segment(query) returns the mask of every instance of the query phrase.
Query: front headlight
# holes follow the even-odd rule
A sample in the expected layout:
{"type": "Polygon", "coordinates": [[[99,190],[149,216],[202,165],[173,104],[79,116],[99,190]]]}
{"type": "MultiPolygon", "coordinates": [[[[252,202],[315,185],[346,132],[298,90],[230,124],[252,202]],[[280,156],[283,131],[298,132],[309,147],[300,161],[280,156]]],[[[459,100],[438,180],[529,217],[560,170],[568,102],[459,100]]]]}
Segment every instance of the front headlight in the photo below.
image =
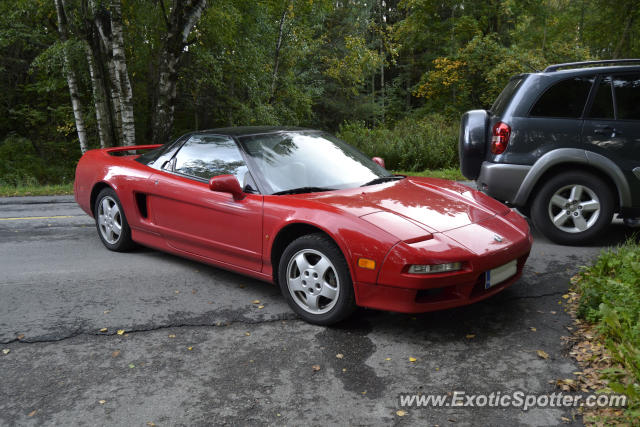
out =
{"type": "Polygon", "coordinates": [[[411,265],[408,272],[412,274],[430,274],[450,272],[457,271],[462,269],[462,262],[454,262],[450,263],[431,265],[411,265]]]}

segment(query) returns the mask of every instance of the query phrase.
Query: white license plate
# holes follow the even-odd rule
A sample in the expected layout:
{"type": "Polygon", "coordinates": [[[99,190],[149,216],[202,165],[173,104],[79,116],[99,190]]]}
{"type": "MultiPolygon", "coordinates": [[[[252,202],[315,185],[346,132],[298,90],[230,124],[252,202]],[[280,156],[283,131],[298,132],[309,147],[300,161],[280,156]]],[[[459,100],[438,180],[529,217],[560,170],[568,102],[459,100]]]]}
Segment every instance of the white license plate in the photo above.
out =
{"type": "Polygon", "coordinates": [[[488,289],[500,283],[501,283],[515,275],[517,272],[517,259],[503,265],[490,270],[485,273],[485,289],[488,289]]]}

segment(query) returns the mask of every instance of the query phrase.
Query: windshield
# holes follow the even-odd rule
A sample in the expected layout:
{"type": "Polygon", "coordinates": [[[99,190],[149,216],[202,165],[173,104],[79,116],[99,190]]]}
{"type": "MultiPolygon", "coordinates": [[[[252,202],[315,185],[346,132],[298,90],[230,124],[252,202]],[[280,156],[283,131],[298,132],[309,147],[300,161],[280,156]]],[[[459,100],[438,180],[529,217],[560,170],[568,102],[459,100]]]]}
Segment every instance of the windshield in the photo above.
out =
{"type": "Polygon", "coordinates": [[[393,175],[353,147],[328,134],[310,131],[297,131],[247,136],[240,139],[268,194],[281,193],[297,189],[308,189],[304,192],[323,191],[335,189],[355,188],[379,178],[393,176],[393,175]]]}

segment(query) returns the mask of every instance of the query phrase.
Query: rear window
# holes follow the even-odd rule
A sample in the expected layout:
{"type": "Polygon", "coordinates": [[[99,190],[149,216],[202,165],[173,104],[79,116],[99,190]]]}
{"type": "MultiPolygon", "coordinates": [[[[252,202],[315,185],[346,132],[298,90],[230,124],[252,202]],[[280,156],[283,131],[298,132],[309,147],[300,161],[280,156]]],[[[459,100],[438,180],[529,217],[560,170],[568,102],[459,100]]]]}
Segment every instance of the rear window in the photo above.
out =
{"type": "Polygon", "coordinates": [[[540,97],[531,110],[530,116],[539,117],[562,118],[577,118],[581,117],[594,77],[575,77],[558,82],[553,85],[540,97]]]}
{"type": "Polygon", "coordinates": [[[504,111],[519,87],[525,79],[525,76],[519,76],[511,78],[511,79],[506,86],[502,91],[493,104],[490,111],[493,115],[502,115],[504,111]]]}

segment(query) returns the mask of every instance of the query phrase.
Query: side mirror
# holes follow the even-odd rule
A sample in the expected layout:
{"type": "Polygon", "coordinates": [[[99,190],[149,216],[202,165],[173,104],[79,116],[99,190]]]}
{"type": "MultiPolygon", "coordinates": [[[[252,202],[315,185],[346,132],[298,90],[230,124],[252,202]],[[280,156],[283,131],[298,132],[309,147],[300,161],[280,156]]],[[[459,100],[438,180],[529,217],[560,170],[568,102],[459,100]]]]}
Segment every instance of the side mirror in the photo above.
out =
{"type": "Polygon", "coordinates": [[[372,159],[375,163],[384,168],[385,168],[385,163],[383,158],[379,157],[375,156],[377,157],[372,157],[372,159]]]}
{"type": "Polygon", "coordinates": [[[209,182],[209,186],[210,190],[214,191],[219,192],[229,193],[233,195],[234,200],[240,200],[244,198],[244,193],[238,181],[234,175],[221,175],[210,178],[209,182]]]}

